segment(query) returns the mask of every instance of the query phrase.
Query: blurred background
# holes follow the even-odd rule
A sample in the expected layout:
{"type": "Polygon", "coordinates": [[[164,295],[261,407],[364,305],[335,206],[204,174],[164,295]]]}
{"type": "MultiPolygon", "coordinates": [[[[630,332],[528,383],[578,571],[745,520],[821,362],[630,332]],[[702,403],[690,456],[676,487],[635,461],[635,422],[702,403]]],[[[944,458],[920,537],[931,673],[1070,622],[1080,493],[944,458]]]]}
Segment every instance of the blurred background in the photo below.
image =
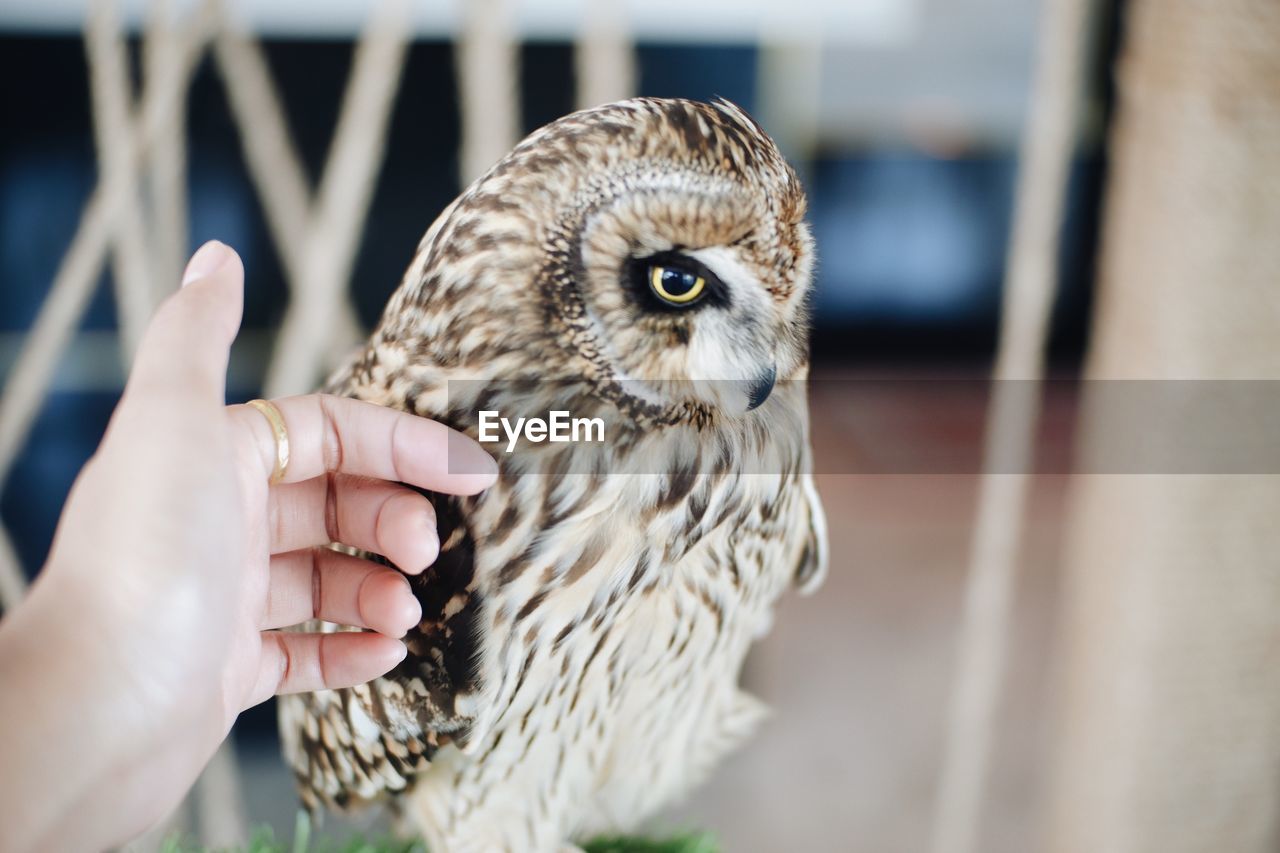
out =
{"type": "MultiPolygon", "coordinates": [[[[634,48],[634,94],[736,101],[758,118],[782,146],[806,184],[819,257],[815,310],[817,376],[984,374],[994,350],[1020,134],[1027,117],[1039,6],[1034,0],[836,0],[784,4],[730,2],[629,4],[625,13],[634,48]]],[[[729,850],[848,849],[886,851],[923,849],[930,815],[976,476],[824,477],[821,484],[834,535],[831,580],[815,598],[786,601],[775,634],[759,650],[746,679],[778,709],[775,722],[666,824],[713,829],[729,850]]],[[[48,291],[98,175],[81,3],[8,3],[0,14],[0,73],[7,126],[0,145],[0,371],[7,370],[48,291]]],[[[374,324],[426,227],[461,189],[457,39],[465,20],[459,3],[416,5],[415,26],[349,288],[364,329],[374,324]]],[[[285,276],[218,71],[210,58],[198,65],[187,100],[188,248],[215,237],[237,247],[248,271],[246,315],[229,388],[236,401],[258,397],[287,299],[285,276]]],[[[31,571],[41,565],[70,482],[98,442],[121,385],[115,302],[108,269],[58,369],[50,394],[0,497],[0,509],[22,563],[31,571]]],[[[233,3],[233,9],[261,41],[308,179],[319,181],[351,68],[354,41],[367,18],[365,3],[233,3]]],[[[1069,371],[1082,353],[1104,162],[1100,130],[1107,97],[1105,49],[1090,80],[1090,122],[1073,167],[1053,353],[1069,371]]],[[[529,0],[511,11],[519,45],[519,126],[524,133],[575,109],[575,47],[584,11],[571,3],[529,0]]],[[[976,453],[985,401],[977,389],[929,414],[916,393],[890,393],[876,412],[852,411],[838,392],[826,395],[814,413],[818,459],[849,453],[842,417],[912,424],[904,443],[950,441],[976,453]],[[946,418],[951,436],[939,435],[935,418],[946,418]]],[[[293,786],[277,756],[273,707],[247,713],[235,731],[248,791],[247,820],[292,829],[293,786]]],[[[998,831],[1007,850],[1019,849],[1028,828],[1030,734],[1011,748],[998,831]]],[[[1059,484],[1045,483],[1038,489],[1036,545],[1051,537],[1059,484]]],[[[1019,688],[1018,725],[1031,726],[1040,706],[1038,680],[1019,688]]],[[[1046,555],[1026,593],[1043,600],[1052,576],[1046,555]]],[[[145,7],[125,5],[136,60],[145,7]]]]}
{"type": "MultiPolygon", "coordinates": [[[[930,384],[899,383],[856,402],[842,392],[842,380],[983,377],[996,353],[1022,136],[1030,115],[1042,6],[1038,0],[725,0],[602,4],[617,13],[603,18],[574,0],[414,3],[410,41],[388,119],[383,160],[373,165],[368,215],[356,223],[349,292],[360,329],[373,326],[424,230],[465,184],[467,132],[469,96],[460,44],[514,44],[514,128],[520,135],[573,110],[591,89],[581,41],[594,33],[624,60],[603,62],[625,94],[731,99],[758,117],[805,180],[819,256],[815,303],[814,376],[813,422],[819,484],[832,524],[832,567],[827,585],[814,597],[785,599],[774,632],[754,653],[744,680],[777,710],[773,721],[693,798],[655,825],[711,829],[730,851],[817,850],[917,851],[929,848],[976,507],[987,392],[979,382],[939,396],[930,384]],[[956,470],[854,473],[874,440],[973,459],[956,470]]],[[[101,175],[85,39],[88,6],[74,0],[3,0],[0,11],[0,281],[0,377],[10,376],[101,175]]],[[[1060,550],[1069,476],[1053,463],[1028,486],[1008,662],[978,850],[1030,850],[1042,817],[1049,720],[1055,701],[1050,662],[1061,587],[1060,550]]],[[[240,251],[248,274],[245,323],[232,363],[229,396],[237,402],[261,395],[289,299],[290,259],[281,254],[224,78],[211,53],[196,64],[183,111],[180,171],[186,203],[182,251],[216,237],[240,251]]],[[[1123,42],[1127,2],[1096,2],[1084,33],[1059,238],[1047,262],[1056,282],[1045,346],[1051,385],[1037,429],[1039,453],[1060,459],[1074,442],[1078,376],[1087,346],[1107,176],[1115,58],[1123,42]]],[[[67,488],[102,434],[123,377],[113,265],[105,264],[0,493],[0,515],[29,577],[42,565],[67,488]]],[[[321,182],[352,66],[353,48],[374,3],[236,0],[228,17],[259,39],[308,187],[321,182]]],[[[246,713],[234,732],[243,781],[241,820],[291,832],[295,806],[291,783],[278,757],[271,705],[246,713]]],[[[147,61],[141,30],[158,5],[134,2],[119,10],[137,88],[147,61]]],[[[195,4],[174,4],[188,18],[195,4]]]]}

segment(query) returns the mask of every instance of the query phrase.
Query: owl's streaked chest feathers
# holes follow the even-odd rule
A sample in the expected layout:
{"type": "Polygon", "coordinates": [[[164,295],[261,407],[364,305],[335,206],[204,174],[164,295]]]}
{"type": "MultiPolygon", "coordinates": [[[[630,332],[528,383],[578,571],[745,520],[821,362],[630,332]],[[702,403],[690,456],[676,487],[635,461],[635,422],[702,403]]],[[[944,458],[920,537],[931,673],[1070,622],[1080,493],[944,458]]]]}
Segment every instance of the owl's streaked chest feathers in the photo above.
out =
{"type": "Polygon", "coordinates": [[[423,622],[406,638],[411,654],[395,671],[363,687],[282,700],[282,735],[306,801],[340,807],[390,795],[433,850],[553,850],[592,833],[629,828],[702,777],[760,716],[760,706],[736,687],[748,645],[767,629],[774,601],[792,583],[810,585],[822,575],[826,534],[808,468],[806,297],[812,260],[802,194],[792,172],[752,121],[733,105],[640,99],[571,116],[534,134],[463,195],[430,228],[370,344],[332,382],[329,390],[429,416],[475,436],[477,410],[566,411],[606,420],[608,435],[599,444],[522,442],[510,455],[494,447],[503,474],[497,485],[473,499],[434,497],[442,544],[439,560],[412,584],[423,606],[423,622]]]}

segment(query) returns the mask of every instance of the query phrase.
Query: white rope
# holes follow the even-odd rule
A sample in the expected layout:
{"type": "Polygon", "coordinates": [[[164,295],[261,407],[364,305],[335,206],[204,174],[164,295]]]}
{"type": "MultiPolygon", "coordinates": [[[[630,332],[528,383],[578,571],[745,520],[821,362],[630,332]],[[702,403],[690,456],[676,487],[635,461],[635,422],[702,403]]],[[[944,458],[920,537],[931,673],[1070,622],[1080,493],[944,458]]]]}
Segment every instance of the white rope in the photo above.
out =
{"type": "Polygon", "coordinates": [[[970,556],[958,657],[931,849],[936,853],[973,853],[976,849],[1010,635],[1009,622],[1040,401],[1039,395],[1053,294],[1067,179],[1073,152],[1089,0],[1046,0],[1040,24],[1038,64],[1021,149],[1014,222],[1008,257],[1000,336],[986,435],[984,465],[970,556]]]}
{"type": "Polygon", "coordinates": [[[347,286],[385,147],[385,137],[410,35],[409,6],[404,0],[389,0],[377,8],[359,42],[334,137],[318,191],[312,199],[301,162],[284,121],[280,101],[260,47],[228,24],[214,44],[220,68],[241,135],[242,145],[284,265],[292,297],[264,383],[267,396],[306,390],[316,381],[327,359],[356,340],[360,328],[347,295],[347,286]]]}
{"type": "MultiPolygon", "coordinates": [[[[311,193],[299,153],[286,125],[282,104],[260,44],[239,31],[233,23],[226,21],[214,44],[216,56],[251,177],[262,202],[268,228],[271,232],[291,292],[306,279],[306,257],[308,221],[312,204],[311,193]]],[[[359,335],[359,324],[350,302],[343,302],[340,325],[333,337],[341,342],[353,340],[359,335]]]]}
{"type": "Polygon", "coordinates": [[[355,343],[355,338],[338,339],[339,333],[359,328],[351,317],[342,317],[351,274],[386,146],[385,138],[410,36],[409,4],[403,0],[386,0],[375,12],[358,45],[334,137],[312,211],[307,237],[302,246],[305,269],[285,316],[264,387],[269,396],[310,389],[327,358],[355,343]],[[315,334],[328,329],[330,336],[315,334]]]}
{"type": "Polygon", "coordinates": [[[518,50],[510,0],[467,0],[462,6],[462,32],[455,49],[459,92],[461,133],[460,172],[462,184],[466,186],[486,171],[512,148],[518,140],[520,117],[518,90],[518,50]]]}
{"type": "Polygon", "coordinates": [[[235,122],[248,169],[263,205],[267,222],[289,281],[300,280],[302,270],[298,248],[303,244],[310,202],[310,193],[300,157],[285,124],[284,111],[260,45],[227,19],[224,11],[220,30],[213,43],[214,53],[235,122]]]}
{"type": "MultiPolygon", "coordinates": [[[[34,421],[47,392],[58,358],[67,345],[91,295],[108,248],[111,210],[100,185],[87,207],[72,245],[63,259],[51,290],[44,300],[0,397],[0,482],[6,476],[34,421]]],[[[6,612],[16,605],[26,587],[25,576],[11,547],[0,548],[0,595],[6,612]]]]}
{"type": "Polygon", "coordinates": [[[629,98],[635,93],[637,75],[634,45],[630,36],[625,4],[619,0],[595,0],[586,4],[583,14],[583,26],[575,47],[576,104],[579,109],[591,107],[629,98]]]}
{"type": "MultiPolygon", "coordinates": [[[[152,303],[157,302],[179,281],[188,251],[189,235],[186,168],[186,109],[181,107],[171,113],[169,122],[163,125],[148,158],[148,185],[151,219],[152,303]]],[[[150,0],[143,56],[145,78],[149,85],[178,72],[181,60],[172,0],[150,0]]]]}
{"type": "Polygon", "coordinates": [[[91,110],[101,178],[109,194],[121,194],[119,214],[112,218],[113,279],[124,366],[129,366],[153,307],[150,253],[146,238],[147,230],[139,192],[138,165],[131,153],[134,130],[133,101],[128,55],[116,0],[91,0],[85,36],[92,106],[91,110]]]}

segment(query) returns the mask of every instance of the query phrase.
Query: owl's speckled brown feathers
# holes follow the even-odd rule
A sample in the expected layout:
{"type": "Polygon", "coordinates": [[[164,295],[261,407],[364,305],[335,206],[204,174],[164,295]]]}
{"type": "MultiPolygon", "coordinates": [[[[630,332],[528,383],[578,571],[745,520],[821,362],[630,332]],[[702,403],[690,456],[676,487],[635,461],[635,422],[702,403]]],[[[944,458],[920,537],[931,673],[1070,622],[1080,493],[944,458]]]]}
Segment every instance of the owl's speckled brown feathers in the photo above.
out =
{"type": "Polygon", "coordinates": [[[362,687],[282,699],[280,727],[306,802],[341,807],[390,796],[434,851],[555,850],[593,834],[628,829],[695,783],[726,750],[749,734],[761,708],[735,684],[749,644],[767,629],[774,601],[791,584],[814,585],[826,560],[822,515],[808,475],[808,428],[803,383],[807,370],[807,298],[812,260],[803,193],[793,173],[756,123],[728,102],[639,99],[574,114],[535,132],[456,200],[430,228],[371,341],[328,390],[440,419],[475,436],[475,410],[570,411],[609,420],[609,438],[599,446],[524,442],[510,456],[494,449],[503,473],[497,486],[474,498],[433,497],[443,545],[437,563],[412,583],[423,606],[423,622],[407,639],[411,654],[395,671],[362,687]],[[645,285],[659,261],[706,280],[705,294],[686,306],[665,301],[645,285]]]}

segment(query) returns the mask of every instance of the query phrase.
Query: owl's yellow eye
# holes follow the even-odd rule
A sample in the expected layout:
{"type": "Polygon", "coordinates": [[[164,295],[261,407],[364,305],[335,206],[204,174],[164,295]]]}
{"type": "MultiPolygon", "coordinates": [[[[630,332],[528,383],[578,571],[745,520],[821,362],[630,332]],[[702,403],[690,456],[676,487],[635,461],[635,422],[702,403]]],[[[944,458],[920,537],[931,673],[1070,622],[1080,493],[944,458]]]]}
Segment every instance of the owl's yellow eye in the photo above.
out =
{"type": "Polygon", "coordinates": [[[687,305],[698,299],[702,294],[706,286],[706,280],[697,274],[671,267],[654,264],[649,267],[649,283],[654,294],[664,301],[674,305],[687,305]]]}

